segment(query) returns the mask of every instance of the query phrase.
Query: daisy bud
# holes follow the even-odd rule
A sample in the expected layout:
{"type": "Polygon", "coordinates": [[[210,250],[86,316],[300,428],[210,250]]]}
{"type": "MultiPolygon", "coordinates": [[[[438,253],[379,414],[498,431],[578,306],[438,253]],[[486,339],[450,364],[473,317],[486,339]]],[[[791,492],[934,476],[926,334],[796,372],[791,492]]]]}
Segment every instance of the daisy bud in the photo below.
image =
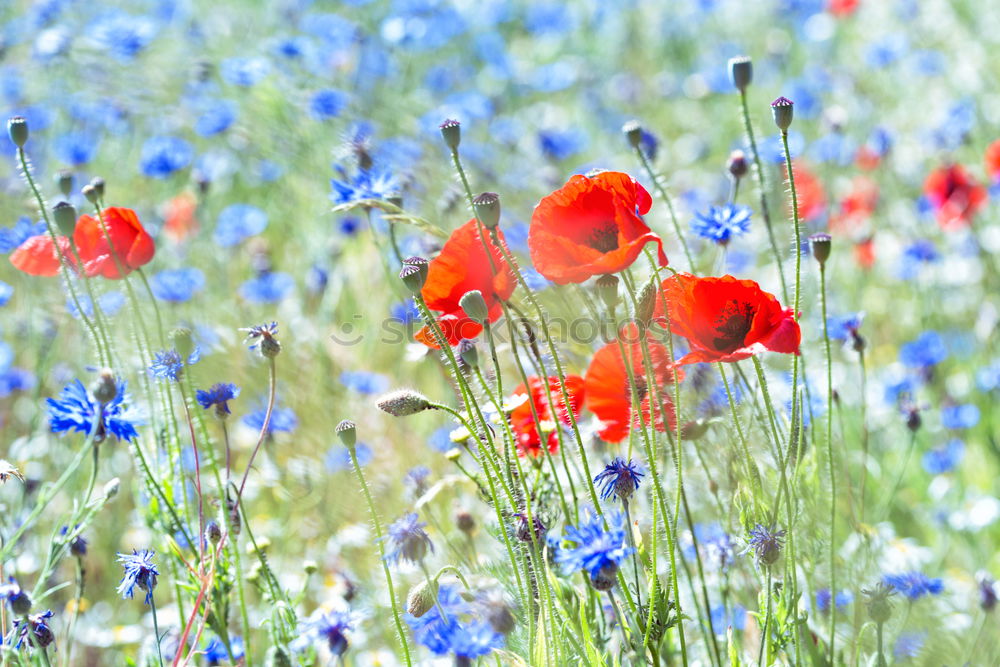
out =
{"type": "Polygon", "coordinates": [[[478,352],[477,347],[474,341],[467,339],[462,339],[457,347],[459,357],[463,363],[472,368],[478,367],[479,363],[478,352]]]}
{"type": "Polygon", "coordinates": [[[744,151],[738,150],[734,150],[730,155],[727,164],[727,169],[734,179],[739,180],[748,173],[749,168],[744,151]]]}
{"type": "Polygon", "coordinates": [[[415,296],[420,295],[428,273],[428,263],[426,259],[419,257],[411,257],[403,261],[403,265],[399,273],[400,278],[409,291],[415,296]]]}
{"type": "Polygon", "coordinates": [[[473,205],[476,216],[489,231],[498,227],[501,209],[499,195],[491,192],[484,192],[477,196],[473,200],[473,205]]]}
{"type": "Polygon", "coordinates": [[[407,596],[407,612],[417,618],[421,617],[432,608],[434,607],[436,593],[435,588],[429,582],[425,580],[414,586],[409,592],[407,596]]]}
{"type": "Polygon", "coordinates": [[[337,435],[340,440],[348,449],[352,449],[355,447],[357,439],[356,432],[356,425],[353,421],[344,419],[338,424],[335,430],[337,435]]]}
{"type": "Polygon", "coordinates": [[[104,367],[100,372],[99,376],[95,382],[91,385],[91,392],[99,403],[106,405],[112,401],[117,396],[117,386],[112,370],[104,367]]]}
{"type": "Polygon", "coordinates": [[[105,180],[101,177],[98,176],[93,178],[90,183],[96,193],[97,199],[103,199],[105,192],[105,180]]]}
{"type": "Polygon", "coordinates": [[[73,173],[69,170],[65,169],[59,171],[56,177],[56,181],[58,188],[64,197],[69,197],[72,191],[73,179],[73,173]]]}
{"type": "Polygon", "coordinates": [[[443,139],[450,150],[457,151],[461,140],[461,123],[457,120],[451,119],[447,119],[439,126],[443,139]]]}
{"type": "Polygon", "coordinates": [[[318,565],[316,561],[310,559],[303,562],[302,566],[304,574],[311,575],[318,571],[318,565]]]}
{"type": "Polygon", "coordinates": [[[728,63],[729,69],[729,77],[731,82],[737,90],[743,93],[752,81],[753,75],[753,69],[751,57],[746,56],[738,56],[730,59],[728,63]]]}
{"type": "MultiPolygon", "coordinates": [[[[178,327],[170,332],[169,336],[174,348],[180,355],[186,359],[192,355],[196,347],[193,340],[192,331],[184,327],[178,327]]],[[[262,352],[264,347],[262,343],[262,352]]]]}
{"type": "Polygon", "coordinates": [[[52,214],[57,227],[62,235],[69,237],[73,235],[75,228],[77,213],[75,207],[67,201],[60,201],[52,208],[52,214]]]}
{"type": "Polygon", "coordinates": [[[630,120],[623,125],[622,130],[632,148],[639,148],[642,140],[642,128],[640,124],[637,120],[630,120]]]}
{"type": "Polygon", "coordinates": [[[786,133],[793,120],[793,107],[794,103],[790,100],[784,97],[780,97],[775,100],[771,104],[774,120],[776,125],[782,133],[786,133]]]}
{"type": "Polygon", "coordinates": [[[613,311],[620,302],[620,298],[618,290],[619,278],[612,274],[606,274],[599,277],[595,283],[595,288],[603,302],[609,311],[613,311]]]}
{"type": "Polygon", "coordinates": [[[823,233],[816,233],[809,237],[810,246],[814,257],[821,266],[825,266],[825,264],[830,255],[831,249],[831,242],[832,238],[829,234],[823,233]]]}
{"type": "Polygon", "coordinates": [[[427,398],[415,391],[403,389],[388,393],[378,399],[377,404],[379,409],[395,417],[402,417],[412,415],[432,408],[433,406],[427,398]]]}
{"type": "Polygon", "coordinates": [[[96,204],[99,198],[96,188],[91,184],[86,184],[81,190],[81,192],[90,203],[96,204]]]}
{"type": "Polygon", "coordinates": [[[22,148],[28,140],[29,132],[27,121],[23,116],[14,116],[8,120],[7,128],[10,139],[17,147],[22,148]]]}
{"type": "Polygon", "coordinates": [[[479,290],[470,290],[463,295],[459,301],[459,305],[472,320],[483,324],[489,320],[489,313],[488,308],[482,294],[479,290]]]}

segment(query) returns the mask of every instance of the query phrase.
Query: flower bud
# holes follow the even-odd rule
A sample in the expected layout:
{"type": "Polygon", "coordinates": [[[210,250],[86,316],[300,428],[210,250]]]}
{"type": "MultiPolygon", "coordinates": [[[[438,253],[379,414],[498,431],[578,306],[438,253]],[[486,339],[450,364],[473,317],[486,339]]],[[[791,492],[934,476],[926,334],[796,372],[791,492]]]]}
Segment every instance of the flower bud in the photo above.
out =
{"type": "Polygon", "coordinates": [[[105,180],[101,177],[98,176],[93,178],[90,183],[94,190],[98,199],[103,199],[105,194],[105,180]]]}
{"type": "Polygon", "coordinates": [[[683,423],[681,432],[683,440],[696,440],[704,436],[708,429],[710,423],[706,420],[698,419],[683,423]]]}
{"type": "Polygon", "coordinates": [[[727,169],[733,178],[738,180],[745,176],[748,172],[749,166],[744,152],[740,150],[734,150],[730,155],[727,162],[727,169]]]}
{"type": "Polygon", "coordinates": [[[103,490],[105,501],[112,499],[118,494],[120,487],[120,479],[116,477],[113,478],[105,484],[103,490]]]}
{"type": "Polygon", "coordinates": [[[8,120],[7,127],[9,136],[12,142],[19,148],[23,148],[29,137],[29,131],[27,121],[23,116],[14,116],[8,120]]]}
{"type": "Polygon", "coordinates": [[[302,565],[304,574],[311,575],[318,571],[318,565],[316,561],[310,559],[305,561],[304,561],[302,565]]]}
{"type": "Polygon", "coordinates": [[[91,184],[86,184],[81,190],[81,192],[90,203],[95,204],[99,201],[99,196],[95,187],[91,184]]]}
{"type": "MultiPolygon", "coordinates": [[[[175,350],[185,359],[189,358],[195,351],[195,346],[191,329],[183,327],[178,327],[170,332],[169,337],[175,350]]],[[[261,341],[261,345],[262,355],[264,352],[264,345],[266,338],[261,341]]]]}
{"type": "Polygon", "coordinates": [[[105,368],[100,371],[99,376],[91,386],[91,392],[99,403],[106,405],[112,401],[117,395],[118,391],[117,384],[111,369],[105,368]]]}
{"type": "Polygon", "coordinates": [[[753,69],[751,57],[746,56],[738,56],[730,59],[728,63],[729,69],[729,77],[731,82],[737,90],[743,93],[752,81],[753,75],[753,69]]]}
{"type": "Polygon", "coordinates": [[[429,582],[425,580],[414,586],[408,593],[406,604],[408,613],[417,618],[421,617],[435,605],[436,587],[433,587],[429,582]]]}
{"type": "Polygon", "coordinates": [[[465,509],[457,511],[454,518],[456,526],[459,530],[467,535],[471,535],[475,531],[476,525],[476,521],[472,513],[465,509]]]}
{"type": "Polygon", "coordinates": [[[498,226],[501,212],[500,199],[498,194],[490,192],[485,192],[480,194],[473,199],[473,207],[476,216],[479,220],[487,229],[492,230],[498,226]]]}
{"type": "Polygon", "coordinates": [[[516,620],[508,604],[501,598],[486,598],[480,600],[480,606],[484,617],[495,632],[504,635],[509,635],[516,628],[516,620]]]}
{"type": "Polygon", "coordinates": [[[450,150],[457,151],[461,140],[461,123],[457,120],[451,119],[447,119],[439,126],[443,139],[450,150]]]}
{"type": "Polygon", "coordinates": [[[410,292],[415,296],[420,295],[428,273],[428,263],[426,259],[419,257],[410,257],[403,261],[403,265],[399,273],[399,277],[410,292]]]}
{"type": "Polygon", "coordinates": [[[60,201],[52,208],[52,215],[57,227],[62,235],[69,237],[73,235],[75,228],[77,213],[75,207],[67,201],[60,201]]]}
{"type": "Polygon", "coordinates": [[[609,562],[593,573],[590,580],[592,585],[596,590],[604,592],[613,588],[617,580],[618,565],[613,562],[609,562]]]}
{"type": "Polygon", "coordinates": [[[771,105],[774,121],[776,125],[782,133],[786,133],[792,122],[793,118],[793,109],[794,103],[790,100],[784,97],[780,97],[773,101],[771,105]]]}
{"type": "Polygon", "coordinates": [[[638,296],[636,308],[636,320],[643,325],[648,325],[653,313],[655,305],[655,300],[658,291],[655,276],[653,276],[643,287],[638,296]]]}
{"type": "Polygon", "coordinates": [[[222,536],[221,528],[216,521],[212,520],[207,523],[205,531],[205,539],[212,544],[218,544],[222,536]]]}
{"type": "Polygon", "coordinates": [[[486,323],[489,319],[489,310],[481,292],[478,290],[470,290],[463,295],[459,301],[459,305],[472,320],[481,323],[486,323]]]}
{"type": "Polygon", "coordinates": [[[618,289],[619,283],[619,278],[612,274],[606,274],[599,277],[595,283],[595,289],[598,293],[601,299],[609,311],[614,311],[617,306],[620,302],[620,298],[618,289]]]}
{"type": "Polygon", "coordinates": [[[22,616],[26,615],[30,612],[32,605],[32,601],[29,595],[18,587],[16,591],[8,594],[7,597],[10,608],[13,613],[18,616],[22,616]]]}
{"type": "Polygon", "coordinates": [[[865,602],[869,618],[876,623],[881,625],[888,621],[891,616],[893,609],[892,605],[889,599],[895,592],[894,588],[880,581],[876,585],[874,589],[866,590],[862,591],[866,598],[865,602]]]}
{"type": "Polygon", "coordinates": [[[68,198],[72,192],[73,180],[73,171],[66,169],[64,169],[59,171],[56,177],[56,182],[59,190],[63,196],[68,198]]]}
{"type": "Polygon", "coordinates": [[[639,148],[642,140],[642,128],[640,124],[637,120],[631,120],[623,124],[622,131],[632,148],[639,148]]]}
{"type": "Polygon", "coordinates": [[[379,398],[377,402],[378,408],[391,415],[398,417],[409,416],[429,409],[433,407],[427,398],[415,391],[403,389],[388,393],[379,398]]]}
{"type": "Polygon", "coordinates": [[[273,646],[267,650],[265,657],[265,667],[294,667],[287,650],[281,646],[273,646]]]}
{"type": "Polygon", "coordinates": [[[478,350],[474,341],[467,339],[462,339],[457,347],[459,357],[464,364],[472,368],[478,367],[479,363],[478,350]]]}
{"type": "Polygon", "coordinates": [[[816,233],[809,237],[810,246],[812,251],[813,257],[818,261],[821,266],[825,266],[825,264],[830,255],[832,238],[829,234],[823,233],[816,233]]]}
{"type": "Polygon", "coordinates": [[[344,419],[338,424],[335,430],[337,435],[340,440],[348,449],[352,449],[355,447],[357,439],[356,430],[356,425],[353,421],[344,419]]]}

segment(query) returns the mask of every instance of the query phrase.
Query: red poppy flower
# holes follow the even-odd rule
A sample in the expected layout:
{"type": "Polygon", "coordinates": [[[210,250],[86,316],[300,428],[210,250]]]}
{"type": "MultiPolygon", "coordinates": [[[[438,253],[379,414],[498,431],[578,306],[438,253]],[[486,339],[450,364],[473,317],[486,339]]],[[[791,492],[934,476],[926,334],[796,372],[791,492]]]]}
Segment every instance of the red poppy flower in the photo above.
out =
{"type": "MultiPolygon", "coordinates": [[[[494,322],[503,314],[499,301],[508,299],[516,287],[516,279],[512,270],[506,262],[501,251],[484,230],[482,237],[475,218],[453,232],[438,256],[429,263],[427,277],[421,293],[429,309],[444,313],[438,319],[438,323],[450,344],[455,345],[464,338],[473,338],[481,332],[482,325],[469,318],[458,303],[468,291],[477,290],[481,292],[489,310],[489,321],[494,322]],[[490,250],[489,256],[483,244],[484,237],[490,250]]],[[[429,347],[439,348],[432,332],[426,326],[417,332],[415,338],[429,347]]]]}
{"type": "Polygon", "coordinates": [[[990,144],[985,151],[984,158],[987,175],[991,182],[996,183],[1000,182],[1000,138],[990,144]]]}
{"type": "Polygon", "coordinates": [[[953,230],[969,225],[977,211],[984,205],[987,197],[987,190],[980,185],[958,164],[937,169],[928,176],[924,185],[924,193],[936,215],[939,226],[946,230],[953,230]]]}
{"type": "MultiPolygon", "coordinates": [[[[27,238],[10,256],[10,260],[14,267],[30,275],[51,277],[57,275],[60,270],[60,260],[54,249],[51,236],[47,233],[27,238]]],[[[58,236],[57,240],[60,251],[70,262],[75,267],[68,237],[58,236]]]]}
{"type": "Polygon", "coordinates": [[[533,265],[544,277],[560,285],[583,282],[592,276],[619,272],[633,263],[645,244],[652,242],[657,243],[660,266],[665,266],[667,262],[661,239],[647,227],[640,216],[648,211],[652,202],[649,193],[629,175],[621,172],[601,172],[591,176],[574,175],[563,187],[542,199],[534,211],[529,229],[528,244],[533,265]]]}
{"type": "Polygon", "coordinates": [[[650,423],[650,411],[651,401],[658,397],[663,406],[653,404],[652,422],[657,430],[676,429],[676,415],[667,385],[684,378],[682,371],[669,362],[668,350],[662,345],[653,341],[648,342],[651,364],[658,388],[655,392],[650,391],[646,377],[641,344],[634,335],[622,337],[621,349],[618,342],[609,343],[596,352],[587,370],[584,381],[586,407],[602,421],[602,427],[598,435],[605,441],[618,442],[627,437],[632,423],[638,425],[638,415],[633,408],[633,393],[630,385],[628,367],[632,370],[644,423],[650,423]],[[664,411],[667,417],[666,424],[663,418],[664,411]]]}
{"type": "Polygon", "coordinates": [[[874,237],[871,236],[855,244],[854,249],[855,259],[860,266],[865,269],[870,269],[874,264],[876,259],[874,237]]]}
{"type": "Polygon", "coordinates": [[[859,0],[828,0],[827,7],[828,11],[834,16],[839,17],[845,17],[854,13],[858,7],[859,3],[859,0]]]}
{"type": "Polygon", "coordinates": [[[155,245],[151,236],[147,233],[133,210],[119,207],[110,207],[103,210],[103,218],[108,230],[106,235],[99,220],[88,215],[83,215],[78,219],[74,233],[74,240],[88,276],[100,275],[112,279],[120,279],[151,260],[155,252],[155,245]],[[109,237],[111,241],[111,247],[107,242],[109,237]],[[120,273],[119,264],[124,271],[120,273]]]}
{"type": "Polygon", "coordinates": [[[867,171],[873,170],[879,166],[883,157],[869,146],[864,145],[857,149],[855,156],[855,164],[861,169],[867,171]]]}
{"type": "Polygon", "coordinates": [[[199,225],[196,215],[197,201],[193,194],[189,192],[183,192],[169,201],[164,208],[164,222],[163,229],[165,234],[175,242],[181,242],[198,231],[199,225]]]}
{"type": "Polygon", "coordinates": [[[799,216],[802,221],[810,220],[822,215],[827,205],[826,196],[821,182],[809,168],[799,162],[793,161],[793,173],[795,180],[799,216]]]}
{"type": "MultiPolygon", "coordinates": [[[[536,457],[542,455],[541,444],[542,440],[537,429],[531,407],[532,402],[544,429],[547,421],[552,426],[546,437],[546,445],[549,453],[557,453],[559,440],[556,430],[558,426],[557,421],[567,425],[571,423],[557,376],[548,377],[548,388],[539,376],[529,376],[530,393],[528,400],[515,408],[510,414],[510,424],[515,435],[518,454],[523,457],[529,455],[536,457]],[[555,416],[549,404],[549,391],[557,408],[555,416]]],[[[574,417],[578,419],[584,396],[584,379],[577,375],[567,375],[564,380],[574,417]]],[[[514,395],[522,395],[528,392],[522,383],[513,391],[514,395]]]]}
{"type": "Polygon", "coordinates": [[[875,182],[866,177],[859,177],[854,179],[851,191],[841,200],[839,213],[831,218],[830,225],[831,231],[847,233],[852,233],[859,229],[870,217],[874,211],[879,199],[879,187],[875,182]]]}
{"type": "Polygon", "coordinates": [[[760,289],[759,284],[751,280],[739,280],[731,276],[700,278],[684,272],[670,277],[662,283],[663,298],[656,301],[654,316],[660,322],[666,324],[663,309],[664,298],[669,309],[669,324],[672,332],[687,339],[692,350],[677,363],[684,364],[700,362],[729,362],[738,361],[767,350],[777,352],[798,354],[801,332],[791,309],[782,308],[775,296],[760,289]]]}

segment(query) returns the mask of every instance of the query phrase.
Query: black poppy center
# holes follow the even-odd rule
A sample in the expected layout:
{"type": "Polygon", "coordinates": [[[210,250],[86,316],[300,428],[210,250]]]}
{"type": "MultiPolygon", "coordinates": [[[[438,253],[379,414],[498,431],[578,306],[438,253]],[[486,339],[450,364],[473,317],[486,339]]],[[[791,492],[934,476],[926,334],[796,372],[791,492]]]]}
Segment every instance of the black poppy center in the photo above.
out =
{"type": "Polygon", "coordinates": [[[752,304],[730,301],[723,309],[716,321],[715,328],[717,336],[713,338],[713,344],[718,350],[732,351],[744,346],[746,336],[751,329],[754,312],[752,304]]]}
{"type": "Polygon", "coordinates": [[[612,223],[607,223],[606,225],[594,228],[588,237],[584,242],[585,245],[601,252],[606,253],[618,249],[618,230],[616,225],[612,223]]]}

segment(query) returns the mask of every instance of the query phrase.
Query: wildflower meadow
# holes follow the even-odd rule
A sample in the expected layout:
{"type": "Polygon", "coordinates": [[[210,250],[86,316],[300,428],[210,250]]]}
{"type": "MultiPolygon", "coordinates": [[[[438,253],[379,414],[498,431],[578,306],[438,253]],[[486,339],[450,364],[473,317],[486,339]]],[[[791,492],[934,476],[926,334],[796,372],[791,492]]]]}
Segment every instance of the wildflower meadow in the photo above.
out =
{"type": "Polygon", "coordinates": [[[0,422],[0,666],[634,666],[641,665],[1000,666],[1000,420],[991,409],[1000,387],[1000,3],[965,0],[217,0],[5,0],[0,14],[0,422]]]}

